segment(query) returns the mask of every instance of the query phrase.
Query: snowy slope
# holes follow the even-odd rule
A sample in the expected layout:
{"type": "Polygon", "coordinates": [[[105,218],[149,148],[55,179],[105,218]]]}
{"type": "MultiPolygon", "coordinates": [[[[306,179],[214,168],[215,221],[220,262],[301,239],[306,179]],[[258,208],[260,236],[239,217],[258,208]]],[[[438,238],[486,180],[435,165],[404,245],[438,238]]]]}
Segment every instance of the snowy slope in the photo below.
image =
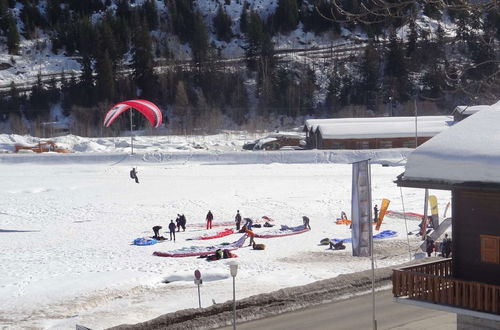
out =
{"type": "MultiPolygon", "coordinates": [[[[218,231],[224,226],[207,231],[203,229],[205,214],[210,209],[215,214],[214,224],[230,224],[238,208],[245,217],[257,219],[265,215],[271,217],[276,225],[295,226],[301,224],[303,215],[310,217],[312,230],[304,234],[256,241],[267,245],[266,250],[258,252],[246,247],[235,251],[240,267],[237,280],[237,298],[303,284],[369,268],[369,259],[351,257],[350,245],[345,251],[330,251],[318,244],[321,239],[350,237],[349,227],[333,223],[343,210],[350,215],[351,181],[351,165],[326,161],[313,162],[307,152],[295,151],[290,159],[273,152],[235,152],[225,156],[225,152],[212,150],[213,161],[148,161],[146,152],[130,157],[124,152],[116,154],[102,151],[68,154],[29,155],[2,154],[0,165],[2,188],[0,192],[0,251],[0,317],[2,324],[10,329],[67,329],[79,324],[98,329],[119,324],[144,321],[170,311],[197,307],[196,287],[192,283],[194,270],[199,269],[203,275],[202,306],[231,299],[231,279],[226,261],[209,262],[195,257],[181,258],[162,258],[151,255],[155,251],[167,251],[194,245],[209,245],[235,241],[241,233],[209,241],[186,241],[191,237],[218,231]],[[178,234],[176,242],[167,241],[151,246],[141,247],[130,245],[134,238],[152,235],[153,225],[162,225],[164,237],[167,225],[179,212],[187,216],[187,230],[178,234]],[[261,160],[271,156],[273,161],[255,161],[246,164],[241,155],[261,155],[261,160]],[[128,173],[132,166],[138,167],[139,185],[130,179],[128,173]],[[217,157],[227,157],[231,162],[219,162],[217,157]],[[23,158],[22,164],[13,160],[18,156],[23,158]],[[305,159],[301,164],[293,160],[301,157],[305,159]],[[46,157],[54,159],[45,164],[46,157]]],[[[375,243],[377,267],[397,264],[409,258],[405,232],[417,228],[417,221],[408,221],[408,228],[403,219],[388,217],[380,230],[396,230],[399,236],[375,243]]],[[[383,197],[391,200],[390,209],[403,211],[403,204],[399,188],[392,182],[404,170],[402,166],[388,167],[372,165],[373,201],[378,204],[383,197]]],[[[404,189],[404,210],[422,213],[423,191],[416,189],[404,189]]],[[[436,191],[441,209],[449,201],[449,192],[436,191]]],[[[344,163],[356,160],[360,155],[353,151],[342,154],[344,163]]],[[[419,238],[410,237],[413,252],[418,248],[419,238]]],[[[205,137],[192,137],[201,143],[205,137]]]]}

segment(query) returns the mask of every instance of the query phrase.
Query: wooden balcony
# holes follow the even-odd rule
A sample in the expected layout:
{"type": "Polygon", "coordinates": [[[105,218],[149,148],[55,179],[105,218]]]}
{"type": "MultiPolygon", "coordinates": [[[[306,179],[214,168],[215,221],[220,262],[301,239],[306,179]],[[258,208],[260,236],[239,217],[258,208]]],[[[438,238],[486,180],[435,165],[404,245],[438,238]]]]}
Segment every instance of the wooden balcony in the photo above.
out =
{"type": "Polygon", "coordinates": [[[486,284],[484,283],[460,280],[453,277],[451,259],[444,259],[439,261],[402,268],[393,270],[392,280],[393,284],[393,293],[394,297],[407,297],[411,299],[454,307],[495,314],[500,315],[500,286],[486,284]]]}

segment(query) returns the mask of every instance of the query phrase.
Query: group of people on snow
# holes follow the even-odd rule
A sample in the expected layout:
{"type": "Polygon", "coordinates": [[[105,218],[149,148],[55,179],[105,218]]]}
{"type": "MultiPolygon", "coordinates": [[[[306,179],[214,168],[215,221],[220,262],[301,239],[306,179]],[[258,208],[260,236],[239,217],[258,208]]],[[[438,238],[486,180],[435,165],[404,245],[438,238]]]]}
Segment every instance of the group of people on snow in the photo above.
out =
{"type": "MultiPolygon", "coordinates": [[[[174,220],[171,220],[169,224],[168,225],[169,233],[169,237],[171,241],[175,241],[175,237],[176,227],[179,233],[181,226],[184,232],[186,228],[186,221],[187,223],[186,217],[182,214],[177,214],[177,217],[174,224],[174,220]]],[[[162,226],[157,225],[152,227],[154,234],[153,238],[159,240],[165,240],[167,239],[160,235],[160,231],[162,228],[162,226]]]]}
{"type": "Polygon", "coordinates": [[[430,236],[427,236],[426,241],[426,248],[427,256],[431,258],[432,252],[434,252],[441,251],[441,255],[446,258],[448,258],[449,257],[451,253],[452,243],[450,238],[448,238],[448,234],[445,234],[444,238],[440,244],[438,246],[430,236]]]}

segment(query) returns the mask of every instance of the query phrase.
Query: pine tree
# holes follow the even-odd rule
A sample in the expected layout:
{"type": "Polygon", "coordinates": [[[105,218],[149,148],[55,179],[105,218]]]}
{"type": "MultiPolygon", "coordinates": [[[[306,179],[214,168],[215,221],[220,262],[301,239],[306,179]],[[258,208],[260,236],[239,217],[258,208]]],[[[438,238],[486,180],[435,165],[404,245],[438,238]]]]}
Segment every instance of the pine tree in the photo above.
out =
{"type": "Polygon", "coordinates": [[[275,14],[274,20],[275,26],[277,30],[283,33],[287,33],[297,28],[298,22],[298,15],[299,11],[298,9],[297,0],[278,0],[278,6],[275,14]]]}
{"type": "Polygon", "coordinates": [[[190,48],[191,46],[193,60],[196,62],[205,62],[208,58],[208,52],[209,48],[208,43],[208,33],[207,28],[204,22],[203,23],[203,18],[200,12],[196,12],[194,17],[193,28],[193,33],[192,38],[190,42],[190,48]]]}
{"type": "Polygon", "coordinates": [[[247,33],[248,19],[248,3],[245,1],[244,0],[240,17],[240,25],[239,23],[240,31],[243,33],[247,33]]]}
{"type": "Polygon", "coordinates": [[[374,44],[371,39],[365,51],[364,56],[361,67],[361,72],[362,80],[361,85],[364,92],[363,98],[364,100],[363,104],[370,106],[373,110],[376,102],[376,98],[380,88],[378,83],[380,63],[380,55],[374,44]]]}
{"type": "Polygon", "coordinates": [[[8,17],[8,25],[7,42],[7,46],[9,54],[11,54],[15,55],[18,53],[19,49],[20,38],[17,27],[16,22],[13,17],[9,14],[8,17]]]}
{"type": "Polygon", "coordinates": [[[174,109],[174,116],[180,119],[180,129],[185,130],[187,125],[187,121],[189,116],[190,111],[189,106],[189,101],[185,87],[184,83],[181,79],[177,84],[176,89],[174,109]]]}
{"type": "Polygon", "coordinates": [[[409,33],[407,37],[408,39],[406,49],[406,56],[415,59],[415,54],[418,38],[418,34],[417,27],[415,21],[415,17],[412,17],[409,22],[409,33]]]}
{"type": "Polygon", "coordinates": [[[232,36],[232,32],[231,28],[232,22],[230,17],[223,8],[222,4],[218,10],[216,15],[213,20],[213,23],[217,37],[220,40],[227,42],[231,40],[232,36]]]}
{"type": "Polygon", "coordinates": [[[7,34],[9,26],[9,18],[8,20],[9,14],[9,10],[7,4],[7,0],[0,0],[0,29],[3,33],[5,35],[7,34]]]}
{"type": "Polygon", "coordinates": [[[153,71],[154,66],[151,37],[147,28],[142,24],[140,24],[138,29],[135,34],[133,39],[132,60],[132,64],[134,79],[137,87],[141,89],[140,97],[150,98],[155,96],[157,92],[157,79],[153,71]]]}
{"type": "Polygon", "coordinates": [[[143,7],[142,7],[144,11],[146,21],[151,31],[157,29],[159,24],[158,14],[156,5],[156,1],[150,0],[146,0],[148,1],[144,2],[143,7]]]}
{"type": "Polygon", "coordinates": [[[107,50],[105,48],[101,53],[96,59],[96,74],[97,72],[96,81],[96,85],[100,100],[114,101],[115,91],[114,74],[110,57],[107,50]]]}

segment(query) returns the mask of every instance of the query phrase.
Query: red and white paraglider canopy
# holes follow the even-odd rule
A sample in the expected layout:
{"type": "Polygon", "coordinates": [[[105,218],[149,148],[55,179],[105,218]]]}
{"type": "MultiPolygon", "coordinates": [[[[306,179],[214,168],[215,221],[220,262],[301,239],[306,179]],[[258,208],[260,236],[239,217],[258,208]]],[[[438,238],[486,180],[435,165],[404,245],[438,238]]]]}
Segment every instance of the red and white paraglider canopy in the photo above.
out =
{"type": "Polygon", "coordinates": [[[121,102],[113,106],[107,113],[104,120],[104,126],[109,127],[120,114],[127,110],[131,108],[135,109],[141,113],[146,117],[153,127],[158,128],[162,123],[162,114],[160,109],[153,103],[149,101],[141,99],[135,99],[121,102]]]}

